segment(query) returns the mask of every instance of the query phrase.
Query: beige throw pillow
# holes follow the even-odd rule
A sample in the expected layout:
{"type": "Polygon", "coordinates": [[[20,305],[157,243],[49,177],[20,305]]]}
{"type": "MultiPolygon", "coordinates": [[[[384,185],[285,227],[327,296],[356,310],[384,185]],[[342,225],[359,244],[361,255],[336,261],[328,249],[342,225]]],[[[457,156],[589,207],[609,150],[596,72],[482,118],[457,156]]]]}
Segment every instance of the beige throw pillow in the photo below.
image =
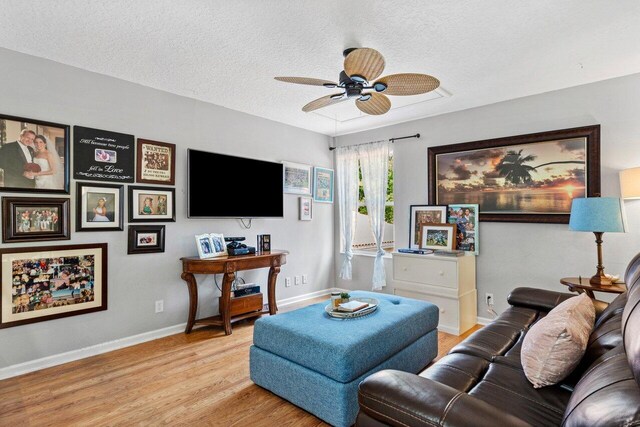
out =
{"type": "Polygon", "coordinates": [[[585,351],[589,337],[593,329],[595,318],[595,308],[590,298],[584,294],[565,300],[548,313],[546,317],[534,324],[524,338],[521,353],[521,362],[526,376],[535,388],[556,384],[570,374],[579,363],[585,351]]]}

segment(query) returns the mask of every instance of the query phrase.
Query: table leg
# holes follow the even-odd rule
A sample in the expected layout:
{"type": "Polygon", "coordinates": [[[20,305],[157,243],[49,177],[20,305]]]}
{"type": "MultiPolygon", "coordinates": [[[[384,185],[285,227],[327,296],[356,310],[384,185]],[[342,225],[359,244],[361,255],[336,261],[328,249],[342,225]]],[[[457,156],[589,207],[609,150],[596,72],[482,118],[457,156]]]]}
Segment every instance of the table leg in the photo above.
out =
{"type": "Polygon", "coordinates": [[[232,284],[235,279],[235,272],[228,272],[224,274],[222,286],[222,297],[220,303],[222,307],[219,308],[224,327],[225,334],[228,335],[232,334],[231,322],[230,307],[231,288],[232,284]]]}
{"type": "Polygon", "coordinates": [[[189,273],[182,273],[181,278],[186,281],[188,287],[189,295],[189,309],[188,320],[187,325],[185,331],[187,334],[191,332],[195,322],[196,312],[197,314],[198,296],[197,283],[195,278],[193,274],[189,273]]]}
{"type": "Polygon", "coordinates": [[[276,284],[277,276],[280,271],[280,266],[271,266],[269,271],[268,282],[268,299],[269,311],[270,315],[274,315],[277,313],[276,292],[276,284]]]}
{"type": "Polygon", "coordinates": [[[590,298],[593,299],[595,299],[595,296],[592,290],[585,290],[586,295],[590,298]]]}

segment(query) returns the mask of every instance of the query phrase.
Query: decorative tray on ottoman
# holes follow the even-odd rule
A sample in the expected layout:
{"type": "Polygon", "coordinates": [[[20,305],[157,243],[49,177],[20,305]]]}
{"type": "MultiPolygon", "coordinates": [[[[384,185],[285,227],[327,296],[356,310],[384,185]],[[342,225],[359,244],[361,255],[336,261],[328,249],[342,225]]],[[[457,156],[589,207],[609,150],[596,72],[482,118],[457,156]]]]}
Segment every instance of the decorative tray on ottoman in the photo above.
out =
{"type": "Polygon", "coordinates": [[[377,308],[379,304],[378,300],[374,298],[353,298],[349,301],[355,301],[369,304],[368,307],[359,310],[354,312],[349,312],[334,310],[331,301],[325,308],[325,310],[329,316],[336,318],[343,319],[350,319],[365,316],[374,312],[377,308]]]}

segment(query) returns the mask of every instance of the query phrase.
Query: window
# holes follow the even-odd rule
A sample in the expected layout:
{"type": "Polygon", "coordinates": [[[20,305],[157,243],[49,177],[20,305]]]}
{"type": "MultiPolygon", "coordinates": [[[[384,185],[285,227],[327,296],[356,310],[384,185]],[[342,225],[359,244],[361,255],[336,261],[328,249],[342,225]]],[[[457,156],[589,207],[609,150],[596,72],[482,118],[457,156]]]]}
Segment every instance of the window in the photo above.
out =
{"type": "MultiPolygon", "coordinates": [[[[359,192],[358,213],[356,222],[356,226],[353,244],[353,248],[359,250],[371,250],[375,251],[376,246],[374,237],[370,227],[362,181],[362,172],[359,166],[359,192]]],[[[393,200],[394,188],[393,155],[391,151],[389,157],[388,183],[385,213],[385,228],[382,246],[386,251],[392,251],[394,246],[394,229],[393,225],[394,217],[394,198],[393,200]]]]}

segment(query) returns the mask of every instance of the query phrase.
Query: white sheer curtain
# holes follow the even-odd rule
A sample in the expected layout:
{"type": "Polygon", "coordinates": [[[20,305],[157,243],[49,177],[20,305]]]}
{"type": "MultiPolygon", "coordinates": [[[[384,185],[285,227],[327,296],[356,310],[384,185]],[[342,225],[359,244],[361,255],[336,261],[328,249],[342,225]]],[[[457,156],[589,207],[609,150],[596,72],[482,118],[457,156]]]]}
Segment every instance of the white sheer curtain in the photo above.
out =
{"type": "Polygon", "coordinates": [[[383,256],[386,252],[381,248],[385,224],[385,208],[388,180],[389,145],[388,141],[379,141],[358,146],[359,157],[366,205],[371,228],[374,235],[377,250],[374,265],[372,281],[372,290],[379,290],[386,285],[386,280],[383,256]]]}
{"type": "Polygon", "coordinates": [[[358,151],[356,147],[348,147],[340,147],[336,149],[336,165],[337,185],[340,221],[342,240],[342,247],[344,251],[344,259],[339,276],[341,279],[352,280],[352,270],[351,261],[353,257],[352,245],[355,228],[356,214],[358,206],[358,189],[359,185],[358,172],[358,151]]]}

